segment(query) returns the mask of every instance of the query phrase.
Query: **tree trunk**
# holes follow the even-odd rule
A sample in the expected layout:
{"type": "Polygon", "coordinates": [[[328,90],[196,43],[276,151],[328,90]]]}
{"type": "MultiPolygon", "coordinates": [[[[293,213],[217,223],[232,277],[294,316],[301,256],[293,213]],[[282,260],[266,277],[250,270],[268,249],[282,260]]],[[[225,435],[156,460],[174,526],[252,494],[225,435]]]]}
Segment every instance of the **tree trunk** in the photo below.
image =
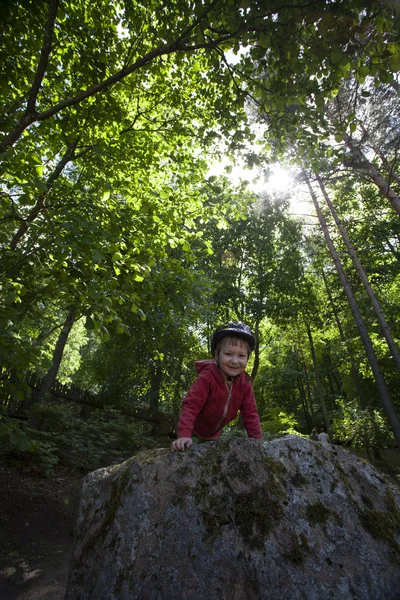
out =
{"type": "Polygon", "coordinates": [[[151,368],[151,374],[150,389],[148,394],[149,406],[151,410],[157,411],[159,403],[161,387],[162,377],[162,366],[161,361],[155,359],[154,364],[151,368]]]}
{"type": "Polygon", "coordinates": [[[305,384],[306,384],[307,396],[310,408],[310,412],[313,424],[315,425],[314,409],[309,380],[307,369],[307,367],[304,360],[303,364],[303,368],[305,384]]]}
{"type": "Polygon", "coordinates": [[[360,148],[355,145],[347,134],[343,133],[343,138],[352,155],[360,166],[362,168],[366,170],[372,181],[379,189],[386,198],[388,198],[396,212],[400,215],[400,199],[398,196],[390,186],[388,182],[381,176],[375,166],[369,161],[360,148]]]}
{"type": "Polygon", "coordinates": [[[312,429],[314,425],[307,404],[307,400],[303,386],[303,384],[300,377],[297,377],[297,386],[299,391],[299,395],[302,405],[303,410],[308,428],[311,430],[312,429]]]}
{"type": "Polygon", "coordinates": [[[307,323],[306,328],[309,341],[311,354],[312,358],[317,389],[320,402],[321,410],[324,422],[325,428],[330,438],[332,439],[330,429],[330,425],[326,408],[326,405],[322,389],[321,379],[320,381],[318,366],[315,351],[311,330],[309,323],[307,323]]]}
{"type": "Polygon", "coordinates": [[[367,276],[344,228],[341,222],[334,206],[331,201],[324,185],[320,177],[317,174],[316,177],[324,197],[343,239],[347,249],[352,259],[354,265],[368,295],[375,313],[378,319],[381,331],[385,338],[393,359],[397,371],[400,377],[400,353],[394,340],[389,326],[385,318],[379,303],[371,286],[367,276]]]}
{"type": "Polygon", "coordinates": [[[251,373],[251,378],[254,383],[254,381],[257,375],[259,368],[260,359],[259,357],[260,353],[259,334],[259,321],[257,320],[254,331],[255,337],[254,359],[253,366],[251,373]]]}
{"type": "Polygon", "coordinates": [[[367,404],[366,400],[361,387],[359,375],[358,370],[351,357],[351,354],[346,337],[344,333],[334,301],[328,285],[324,271],[322,270],[322,276],[329,301],[331,305],[334,316],[339,332],[340,338],[346,349],[346,353],[350,362],[351,368],[351,374],[352,378],[357,394],[359,398],[361,408],[365,408],[367,404]]]}
{"type": "MultiPolygon", "coordinates": [[[[389,176],[389,186],[392,179],[397,182],[396,183],[400,185],[400,177],[395,171],[393,166],[389,162],[381,151],[379,147],[372,143],[368,139],[367,143],[374,151],[376,155],[380,158],[383,166],[387,172],[389,176]]],[[[368,137],[368,133],[361,123],[361,129],[364,135],[368,137]]]]}
{"type": "Polygon", "coordinates": [[[38,394],[38,398],[39,402],[43,402],[50,393],[55,383],[66,344],[71,330],[74,323],[78,308],[75,304],[69,312],[60,332],[53,354],[52,361],[52,365],[43,379],[38,394]]]}
{"type": "Polygon", "coordinates": [[[386,239],[385,241],[390,251],[395,257],[399,262],[400,260],[400,252],[399,252],[395,249],[393,245],[389,239],[386,239]]]}
{"type": "Polygon", "coordinates": [[[302,170],[311,195],[318,217],[327,244],[339,277],[345,292],[364,346],[365,351],[375,378],[376,383],[382,405],[394,434],[395,440],[400,448],[400,421],[398,416],[385,380],[382,373],[370,338],[358,306],[343,268],[338,254],[330,236],[315,193],[304,169],[302,170]]]}

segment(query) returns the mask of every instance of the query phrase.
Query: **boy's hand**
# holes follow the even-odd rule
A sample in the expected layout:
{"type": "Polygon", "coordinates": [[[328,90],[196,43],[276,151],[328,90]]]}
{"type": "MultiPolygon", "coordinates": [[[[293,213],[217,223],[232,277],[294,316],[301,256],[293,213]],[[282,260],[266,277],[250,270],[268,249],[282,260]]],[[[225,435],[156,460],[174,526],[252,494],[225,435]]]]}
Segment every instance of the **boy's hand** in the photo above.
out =
{"type": "Polygon", "coordinates": [[[183,437],[172,442],[171,447],[172,451],[184,451],[192,446],[193,442],[191,438],[183,437]]]}

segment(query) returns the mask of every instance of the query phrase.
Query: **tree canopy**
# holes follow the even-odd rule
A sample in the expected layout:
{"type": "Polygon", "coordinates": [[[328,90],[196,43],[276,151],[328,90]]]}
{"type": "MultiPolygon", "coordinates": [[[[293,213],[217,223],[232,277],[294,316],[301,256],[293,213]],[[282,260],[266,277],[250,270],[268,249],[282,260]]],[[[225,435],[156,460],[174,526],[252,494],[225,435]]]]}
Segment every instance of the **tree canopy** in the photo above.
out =
{"type": "Polygon", "coordinates": [[[19,0],[2,4],[0,152],[1,187],[0,224],[0,302],[2,403],[27,394],[23,375],[29,370],[45,376],[40,394],[45,399],[56,376],[83,386],[116,406],[138,405],[178,413],[182,396],[193,378],[192,359],[209,356],[209,339],[215,325],[232,319],[246,322],[255,330],[258,342],[250,367],[266,431],[294,427],[305,434],[314,425],[326,425],[343,442],[349,434],[348,422],[355,410],[367,431],[385,431],[387,443],[400,440],[397,423],[400,400],[396,356],[400,333],[398,325],[400,188],[398,116],[400,56],[399,15],[389,2],[274,0],[268,3],[248,0],[177,1],[96,0],[19,0]],[[279,198],[267,186],[257,195],[243,182],[236,186],[228,176],[213,177],[208,169],[224,155],[235,172],[241,160],[255,173],[278,160],[297,165],[310,181],[305,193],[316,200],[311,223],[290,213],[289,196],[302,185],[301,178],[279,198]],[[388,416],[382,390],[387,390],[393,416],[388,416]]]}

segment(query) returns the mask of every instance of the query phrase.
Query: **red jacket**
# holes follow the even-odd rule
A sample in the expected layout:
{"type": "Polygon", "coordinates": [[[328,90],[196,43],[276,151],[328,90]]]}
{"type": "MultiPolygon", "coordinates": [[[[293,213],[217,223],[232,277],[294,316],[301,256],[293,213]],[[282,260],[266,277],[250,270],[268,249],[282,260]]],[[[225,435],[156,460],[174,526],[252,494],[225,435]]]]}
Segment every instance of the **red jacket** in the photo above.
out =
{"type": "Polygon", "coordinates": [[[227,386],[219,368],[214,360],[196,361],[195,366],[198,376],[189,390],[183,401],[178,426],[178,438],[189,437],[193,434],[204,439],[217,439],[223,427],[234,419],[240,410],[248,437],[258,439],[262,437],[260,422],[250,378],[244,373],[234,379],[230,391],[227,386]]]}

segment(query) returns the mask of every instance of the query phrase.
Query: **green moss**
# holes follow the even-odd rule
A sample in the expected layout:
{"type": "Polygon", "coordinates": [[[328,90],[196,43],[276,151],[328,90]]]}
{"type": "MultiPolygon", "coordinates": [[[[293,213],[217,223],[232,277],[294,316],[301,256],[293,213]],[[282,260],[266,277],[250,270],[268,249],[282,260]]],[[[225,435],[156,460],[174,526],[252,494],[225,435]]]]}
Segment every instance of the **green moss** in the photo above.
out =
{"type": "Polygon", "coordinates": [[[400,528],[400,511],[396,502],[396,500],[393,494],[389,488],[387,488],[386,491],[386,503],[388,510],[393,516],[396,522],[398,527],[400,528]]]}
{"type": "Polygon", "coordinates": [[[311,525],[325,524],[331,514],[331,510],[326,507],[322,502],[318,501],[313,504],[307,505],[306,510],[307,519],[311,525]]]}
{"type": "Polygon", "coordinates": [[[150,464],[160,456],[171,453],[170,448],[155,448],[157,449],[148,450],[141,452],[130,459],[133,460],[141,465],[150,464]]]}
{"type": "Polygon", "coordinates": [[[252,476],[248,463],[232,456],[228,460],[228,476],[223,473],[221,467],[221,454],[209,451],[204,453],[200,459],[201,473],[192,492],[203,519],[206,543],[212,544],[221,533],[224,527],[234,528],[247,546],[253,549],[262,549],[269,534],[279,522],[283,515],[283,502],[286,496],[283,486],[271,471],[281,473],[287,470],[280,462],[270,459],[263,461],[267,468],[268,480],[253,488],[250,492],[233,489],[232,480],[247,481],[252,476]]]}
{"type": "Polygon", "coordinates": [[[128,464],[124,464],[124,468],[118,473],[117,477],[113,480],[112,484],[112,488],[111,497],[109,502],[107,506],[107,520],[109,525],[114,520],[115,516],[117,510],[121,504],[121,496],[126,493],[126,490],[129,486],[131,482],[131,472],[128,464]]]}
{"type": "Polygon", "coordinates": [[[340,527],[343,527],[344,523],[342,518],[336,511],[332,510],[331,512],[333,516],[337,522],[340,527]]]}
{"type": "Polygon", "coordinates": [[[267,471],[273,474],[274,475],[282,475],[287,472],[287,469],[284,464],[280,461],[278,461],[269,456],[264,456],[263,459],[264,466],[266,467],[267,471]]]}
{"type": "Polygon", "coordinates": [[[375,539],[383,540],[389,544],[395,553],[397,560],[400,556],[400,548],[396,540],[396,533],[399,534],[399,524],[395,516],[390,512],[367,510],[360,514],[360,519],[363,526],[375,539]]]}
{"type": "Polygon", "coordinates": [[[221,494],[214,493],[202,498],[200,503],[207,542],[213,543],[220,533],[224,526],[229,526],[234,528],[246,544],[252,549],[262,549],[265,541],[271,531],[279,522],[283,515],[283,508],[280,500],[271,496],[271,491],[268,485],[264,485],[248,493],[232,494],[226,487],[221,494]]]}
{"type": "MultiPolygon", "coordinates": [[[[104,518],[102,521],[100,529],[96,534],[86,542],[83,552],[85,553],[95,546],[99,537],[103,542],[105,538],[113,522],[114,522],[116,513],[121,505],[121,496],[125,493],[128,486],[131,482],[131,475],[128,460],[122,468],[120,473],[117,473],[111,484],[111,491],[109,500],[106,506],[106,513],[104,518]]],[[[117,543],[115,539],[113,543],[117,543]]]]}
{"type": "Polygon", "coordinates": [[[375,508],[374,507],[373,503],[369,497],[364,494],[361,493],[361,498],[366,507],[371,510],[375,508]]]}
{"type": "Polygon", "coordinates": [[[333,480],[330,487],[330,492],[333,493],[337,486],[338,482],[338,480],[337,479],[333,479],[333,480]]]}
{"type": "Polygon", "coordinates": [[[230,455],[227,463],[228,465],[230,475],[234,478],[239,478],[243,481],[247,481],[252,478],[252,473],[248,462],[238,459],[234,455],[230,455]]]}
{"type": "Polygon", "coordinates": [[[301,471],[297,471],[295,475],[293,476],[291,480],[292,484],[296,487],[300,487],[305,485],[308,484],[308,481],[306,477],[299,472],[301,471]]]}
{"type": "Polygon", "coordinates": [[[387,542],[391,548],[394,554],[393,558],[398,562],[400,558],[400,547],[396,539],[400,534],[400,511],[398,507],[394,496],[390,489],[386,489],[386,501],[387,511],[367,510],[360,512],[360,520],[364,528],[375,538],[387,542]]]}
{"type": "Polygon", "coordinates": [[[306,556],[310,551],[310,549],[307,538],[303,533],[299,536],[293,532],[291,540],[291,546],[289,550],[284,553],[285,557],[295,564],[299,565],[303,562],[306,556]]]}

